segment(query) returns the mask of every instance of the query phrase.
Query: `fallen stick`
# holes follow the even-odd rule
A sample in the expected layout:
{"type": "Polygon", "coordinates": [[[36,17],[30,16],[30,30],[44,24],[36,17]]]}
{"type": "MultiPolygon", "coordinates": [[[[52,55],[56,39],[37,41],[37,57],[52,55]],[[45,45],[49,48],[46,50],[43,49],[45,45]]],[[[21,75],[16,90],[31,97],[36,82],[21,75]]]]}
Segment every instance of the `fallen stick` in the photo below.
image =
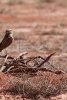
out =
{"type": "Polygon", "coordinates": [[[44,63],[48,62],[48,61],[55,53],[55,52],[51,54],[45,59],[44,60],[41,64],[40,62],[40,65],[37,66],[38,68],[42,66],[44,63]]]}

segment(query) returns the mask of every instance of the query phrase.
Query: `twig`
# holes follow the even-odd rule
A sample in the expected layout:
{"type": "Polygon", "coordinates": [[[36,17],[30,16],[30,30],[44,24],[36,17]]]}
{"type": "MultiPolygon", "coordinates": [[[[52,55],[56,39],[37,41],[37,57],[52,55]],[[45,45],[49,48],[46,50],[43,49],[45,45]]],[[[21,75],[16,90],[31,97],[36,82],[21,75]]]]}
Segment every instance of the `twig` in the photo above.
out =
{"type": "Polygon", "coordinates": [[[44,60],[41,64],[36,67],[41,67],[45,62],[49,62],[48,61],[51,57],[52,56],[56,53],[55,52],[50,55],[45,59],[44,60]]]}

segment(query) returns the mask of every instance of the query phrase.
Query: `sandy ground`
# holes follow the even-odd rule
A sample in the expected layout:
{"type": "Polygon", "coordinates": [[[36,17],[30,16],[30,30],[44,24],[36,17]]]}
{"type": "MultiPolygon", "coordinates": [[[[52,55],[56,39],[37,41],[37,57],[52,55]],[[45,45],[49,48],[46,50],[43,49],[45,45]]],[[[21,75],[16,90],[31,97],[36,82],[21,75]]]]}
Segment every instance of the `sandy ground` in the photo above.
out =
{"type": "MultiPolygon", "coordinates": [[[[33,4],[28,3],[30,4],[25,3],[23,4],[0,4],[0,41],[1,41],[4,35],[6,29],[12,29],[14,32],[14,40],[10,47],[7,48],[7,53],[10,55],[14,55],[14,56],[18,55],[18,52],[28,52],[28,55],[31,56],[36,56],[40,55],[44,57],[45,57],[51,53],[53,52],[57,52],[56,53],[50,60],[50,63],[53,64],[54,68],[56,68],[56,70],[61,70],[65,72],[67,72],[67,60],[66,62],[67,56],[67,10],[66,3],[64,6],[63,3],[60,4],[56,2],[52,2],[54,3],[48,3],[40,4],[42,3],[37,4],[31,3],[33,4]]],[[[1,98],[0,100],[8,100],[9,98],[11,99],[9,100],[22,100],[20,95],[18,98],[18,94],[16,97],[15,95],[15,99],[14,98],[14,96],[10,94],[6,95],[7,94],[1,94],[0,98],[1,98]]],[[[45,99],[42,97],[39,99],[37,100],[67,100],[67,98],[66,94],[64,94],[54,97],[49,98],[51,99],[45,99]]],[[[52,69],[52,67],[46,64],[45,63],[45,67],[49,68],[47,69],[52,69]]],[[[0,53],[2,54],[6,52],[4,51],[0,53]]],[[[26,98],[23,100],[27,100],[26,98]]],[[[30,100],[32,99],[27,99],[30,100]]]]}

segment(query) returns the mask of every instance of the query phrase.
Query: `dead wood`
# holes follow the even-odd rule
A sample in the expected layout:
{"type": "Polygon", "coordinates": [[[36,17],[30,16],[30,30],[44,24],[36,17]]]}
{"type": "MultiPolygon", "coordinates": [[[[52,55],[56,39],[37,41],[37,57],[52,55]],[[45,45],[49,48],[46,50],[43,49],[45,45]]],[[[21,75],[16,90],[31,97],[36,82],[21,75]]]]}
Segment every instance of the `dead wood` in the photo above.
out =
{"type": "Polygon", "coordinates": [[[32,73],[36,73],[38,71],[45,71],[52,72],[56,74],[60,74],[65,72],[61,71],[57,71],[55,72],[56,71],[53,72],[52,70],[45,68],[44,69],[44,65],[43,67],[44,63],[46,63],[46,62],[52,66],[53,67],[52,63],[51,65],[50,62],[48,62],[51,57],[55,54],[55,52],[51,54],[46,58],[40,57],[42,56],[30,57],[24,58],[24,55],[28,54],[26,52],[24,53],[20,53],[18,57],[16,58],[12,57],[7,55],[0,70],[0,72],[11,73],[20,73],[18,72],[23,73],[27,73],[25,74],[30,73],[28,74],[32,73]]]}

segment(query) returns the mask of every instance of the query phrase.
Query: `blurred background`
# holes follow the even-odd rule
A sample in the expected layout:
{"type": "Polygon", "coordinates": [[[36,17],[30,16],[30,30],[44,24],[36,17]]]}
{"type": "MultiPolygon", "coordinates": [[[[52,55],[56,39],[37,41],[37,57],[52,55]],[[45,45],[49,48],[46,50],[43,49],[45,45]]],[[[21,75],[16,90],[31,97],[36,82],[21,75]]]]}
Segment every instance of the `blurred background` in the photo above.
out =
{"type": "Polygon", "coordinates": [[[14,37],[15,39],[12,45],[8,48],[8,52],[17,51],[23,52],[24,51],[30,51],[34,52],[45,53],[57,51],[57,53],[61,53],[62,52],[65,56],[67,52],[67,0],[0,0],[0,41],[1,41],[4,35],[6,29],[12,29],[14,32],[14,37]]]}

